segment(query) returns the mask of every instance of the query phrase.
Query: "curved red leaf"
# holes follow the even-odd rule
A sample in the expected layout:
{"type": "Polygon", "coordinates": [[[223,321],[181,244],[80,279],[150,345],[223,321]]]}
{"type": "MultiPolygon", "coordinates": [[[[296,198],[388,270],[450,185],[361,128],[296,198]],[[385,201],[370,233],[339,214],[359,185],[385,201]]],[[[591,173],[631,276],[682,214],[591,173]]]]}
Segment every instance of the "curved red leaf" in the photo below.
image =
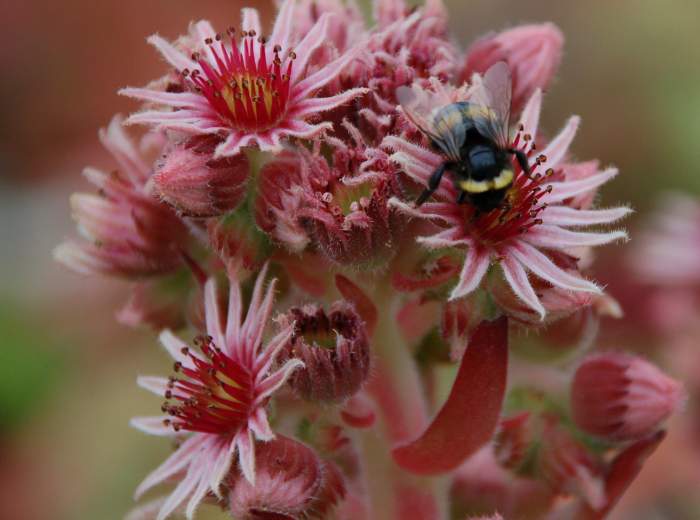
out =
{"type": "Polygon", "coordinates": [[[405,469],[418,474],[439,474],[455,469],[465,459],[490,440],[497,427],[506,386],[508,352],[507,335],[507,319],[502,317],[494,321],[483,321],[476,329],[462,358],[456,379],[446,401],[432,422],[420,437],[409,443],[395,448],[392,453],[396,463],[405,469]]]}
{"type": "Polygon", "coordinates": [[[338,273],[335,278],[336,285],[339,291],[344,298],[355,306],[355,309],[365,322],[366,328],[369,336],[371,337],[374,331],[377,321],[377,309],[373,302],[364,291],[348,278],[338,273]]]}
{"type": "Polygon", "coordinates": [[[595,511],[589,507],[585,507],[583,511],[578,515],[577,520],[602,520],[617,503],[624,493],[640,472],[645,461],[656,449],[666,436],[665,431],[660,431],[636,442],[625,449],[616,456],[611,463],[606,477],[605,490],[607,500],[606,504],[601,510],[595,511]]]}

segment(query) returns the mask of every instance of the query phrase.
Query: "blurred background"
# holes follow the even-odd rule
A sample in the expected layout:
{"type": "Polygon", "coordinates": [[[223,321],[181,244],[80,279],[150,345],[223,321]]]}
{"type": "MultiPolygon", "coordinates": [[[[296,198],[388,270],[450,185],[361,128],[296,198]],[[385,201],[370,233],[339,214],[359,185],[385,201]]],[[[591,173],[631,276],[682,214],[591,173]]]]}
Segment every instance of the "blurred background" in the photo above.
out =
{"type": "MultiPolygon", "coordinates": [[[[130,429],[127,422],[132,415],[153,413],[161,402],[136,389],[136,373],[161,373],[168,362],[157,347],[152,332],[131,330],[115,324],[114,314],[129,290],[123,283],[78,277],[52,261],[51,248],[73,233],[68,204],[69,193],[86,188],[80,173],[85,165],[111,168],[108,156],[99,146],[96,132],[116,112],[127,112],[136,106],[115,93],[123,85],[141,86],[166,70],[164,64],[144,39],[155,31],[170,39],[184,32],[190,19],[207,18],[220,28],[236,23],[242,3],[260,8],[267,23],[274,9],[270,0],[129,0],[113,1],[64,0],[60,2],[5,2],[0,24],[0,402],[0,519],[120,519],[132,504],[131,493],[138,483],[169,451],[167,444],[130,429]]],[[[638,212],[629,224],[634,236],[635,222],[646,214],[660,191],[673,189],[700,194],[700,67],[700,3],[696,1],[639,2],[635,0],[563,2],[500,0],[449,0],[453,33],[464,47],[480,34],[526,22],[554,21],[567,37],[562,68],[545,101],[544,128],[554,133],[571,113],[582,115],[583,123],[572,150],[579,159],[596,159],[619,166],[623,174],[603,190],[607,202],[630,202],[638,212]]],[[[652,511],[645,518],[698,518],[663,505],[697,486],[700,456],[669,468],[675,444],[672,436],[652,460],[647,472],[660,488],[656,465],[672,476],[660,497],[650,496],[644,474],[618,513],[618,518],[638,518],[633,511],[652,511]]]]}

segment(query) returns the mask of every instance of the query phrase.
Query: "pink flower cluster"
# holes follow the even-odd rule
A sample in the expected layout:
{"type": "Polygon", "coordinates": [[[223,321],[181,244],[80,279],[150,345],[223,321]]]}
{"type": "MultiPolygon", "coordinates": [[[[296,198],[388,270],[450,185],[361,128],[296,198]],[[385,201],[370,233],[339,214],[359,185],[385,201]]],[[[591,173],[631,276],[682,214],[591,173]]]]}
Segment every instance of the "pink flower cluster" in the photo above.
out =
{"type": "Polygon", "coordinates": [[[87,168],[85,175],[98,192],[73,196],[71,203],[81,237],[58,246],[54,256],[76,272],[120,277],[133,283],[133,294],[118,316],[123,323],[152,327],[174,363],[169,377],[138,376],[138,385],[164,398],[160,415],[133,418],[132,426],[175,443],[174,452],[139,485],[136,499],[165,483],[172,490],[136,508],[129,518],[195,517],[200,506],[218,506],[237,519],[389,518],[524,518],[605,517],[663,437],[662,424],[684,399],[680,384],[640,357],[614,352],[587,355],[603,316],[620,316],[619,305],[591,278],[594,248],[628,238],[616,223],[631,211],[625,206],[599,208],[597,193],[618,171],[574,158],[570,150],[581,120],[573,115],[552,138],[539,125],[544,94],[559,65],[564,37],[553,24],[523,26],[483,37],[462,53],[447,32],[448,12],[440,0],[412,9],[402,0],[375,0],[371,25],[352,0],[283,0],[269,33],[255,9],[243,9],[239,26],[217,30],[207,21],[192,22],[187,33],[172,43],[155,34],[147,40],[165,59],[164,75],[143,88],[123,88],[120,93],[143,103],[128,119],[117,115],[100,137],[119,167],[110,174],[87,168]],[[513,179],[496,208],[483,210],[463,197],[451,171],[424,205],[414,203],[446,156],[415,124],[396,93],[402,88],[439,109],[455,103],[476,105],[488,70],[507,64],[511,121],[506,121],[513,179]],[[444,368],[455,364],[456,378],[444,393],[444,368]],[[136,125],[140,140],[129,137],[125,127],[136,125]],[[526,361],[535,341],[538,362],[526,361]],[[511,349],[527,355],[509,359],[511,349]]]}

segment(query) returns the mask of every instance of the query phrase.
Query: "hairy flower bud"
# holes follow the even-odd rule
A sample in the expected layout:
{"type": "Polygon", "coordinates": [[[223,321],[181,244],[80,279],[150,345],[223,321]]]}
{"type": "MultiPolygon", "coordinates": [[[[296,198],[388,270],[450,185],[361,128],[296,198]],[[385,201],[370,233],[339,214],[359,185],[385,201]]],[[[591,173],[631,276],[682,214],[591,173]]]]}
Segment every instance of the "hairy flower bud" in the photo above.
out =
{"type": "Polygon", "coordinates": [[[512,89],[512,105],[515,113],[520,110],[536,89],[546,89],[559,66],[564,38],[561,32],[553,23],[531,25],[523,25],[498,33],[491,33],[476,41],[468,50],[465,64],[461,76],[462,81],[469,81],[473,73],[482,74],[498,61],[506,61],[510,67],[513,80],[512,89]]]}
{"type": "Polygon", "coordinates": [[[55,258],[74,271],[87,274],[96,273],[131,278],[158,275],[173,271],[182,264],[181,252],[187,245],[187,229],[172,210],[148,194],[144,188],[151,171],[146,160],[123,128],[121,118],[116,115],[108,127],[100,131],[101,143],[110,151],[120,168],[109,173],[92,168],[85,168],[84,175],[97,190],[96,194],[76,193],[71,196],[72,215],[84,240],[72,240],[59,245],[54,251],[55,258]]]}
{"type": "Polygon", "coordinates": [[[684,394],[682,385],[662,372],[652,364],[638,357],[628,354],[611,352],[588,357],[576,371],[571,392],[571,402],[574,420],[579,427],[589,433],[611,440],[620,441],[636,439],[651,433],[684,402],[684,394]]]}
{"type": "Polygon", "coordinates": [[[306,446],[289,438],[278,435],[273,441],[256,444],[256,482],[254,486],[238,472],[233,472],[229,479],[229,508],[233,517],[240,520],[325,519],[345,495],[345,487],[342,476],[339,471],[332,463],[322,460],[316,453],[306,446]]]}
{"type": "Polygon", "coordinates": [[[280,319],[283,325],[294,322],[294,333],[285,348],[287,358],[299,358],[306,365],[289,379],[289,383],[295,392],[304,399],[312,401],[339,401],[354,395],[368,376],[369,368],[369,344],[365,329],[365,325],[351,305],[344,302],[335,302],[328,313],[321,308],[314,305],[292,309],[280,319]]]}
{"type": "Polygon", "coordinates": [[[233,209],[239,204],[245,193],[246,183],[250,169],[247,157],[243,154],[218,158],[214,158],[214,152],[219,142],[218,138],[196,136],[173,147],[158,164],[152,180],[154,189],[162,199],[186,216],[203,217],[211,217],[220,215],[233,209]]]}

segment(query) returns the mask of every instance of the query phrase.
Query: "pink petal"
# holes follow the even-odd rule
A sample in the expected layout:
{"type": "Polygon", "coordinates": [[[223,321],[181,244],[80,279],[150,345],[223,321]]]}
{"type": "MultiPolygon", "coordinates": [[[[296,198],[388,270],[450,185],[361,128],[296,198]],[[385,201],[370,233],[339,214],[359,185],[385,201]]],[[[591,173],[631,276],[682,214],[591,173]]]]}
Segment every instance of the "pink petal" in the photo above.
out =
{"type": "Polygon", "coordinates": [[[224,455],[227,451],[222,444],[215,442],[201,456],[201,461],[197,470],[199,481],[187,504],[186,513],[187,520],[193,520],[196,509],[199,505],[206,494],[208,493],[210,485],[210,479],[206,477],[211,474],[213,469],[222,453],[222,451],[224,455]]]}
{"type": "Polygon", "coordinates": [[[231,441],[225,443],[224,447],[218,455],[217,461],[211,469],[209,481],[209,486],[217,497],[222,498],[220,488],[221,482],[228,472],[230,468],[236,448],[235,442],[231,441]]]}
{"type": "Polygon", "coordinates": [[[291,35],[294,10],[294,0],[285,0],[280,6],[268,45],[271,49],[276,45],[280,45],[285,53],[292,49],[289,46],[289,40],[291,35]]]}
{"type": "Polygon", "coordinates": [[[275,437],[274,433],[270,427],[266,411],[263,407],[258,407],[248,421],[248,426],[255,436],[255,438],[261,441],[270,441],[275,437]]]}
{"type": "Polygon", "coordinates": [[[205,20],[200,20],[190,26],[190,32],[196,41],[195,43],[200,46],[200,51],[206,55],[207,61],[212,64],[216,63],[215,56],[211,46],[203,43],[207,38],[215,39],[216,33],[211,24],[211,23],[205,20]]]}
{"type": "Polygon", "coordinates": [[[596,293],[600,293],[601,289],[591,282],[570,274],[560,268],[555,264],[545,255],[535,248],[528,244],[518,241],[512,246],[508,248],[506,254],[510,254],[519,262],[524,266],[531,270],[534,274],[558,287],[574,291],[582,291],[596,293]]]}
{"type": "Polygon", "coordinates": [[[461,245],[471,247],[474,242],[469,238],[456,238],[457,232],[453,229],[448,229],[435,235],[429,236],[421,236],[416,238],[416,241],[426,247],[433,249],[439,249],[459,246],[461,245]]]}
{"type": "Polygon", "coordinates": [[[615,168],[608,168],[608,169],[583,179],[570,181],[556,182],[551,183],[552,188],[552,192],[544,195],[539,201],[549,204],[557,203],[572,197],[587,193],[597,188],[616,176],[619,171],[615,168]]]}
{"type": "Polygon", "coordinates": [[[546,312],[529,281],[527,274],[525,270],[520,263],[507,254],[500,263],[505,277],[511,288],[517,297],[521,299],[526,305],[537,312],[542,320],[546,314],[546,312]]]}
{"type": "Polygon", "coordinates": [[[257,373],[257,378],[260,380],[266,376],[270,368],[275,361],[279,352],[290,339],[294,331],[291,323],[284,329],[269,341],[260,355],[258,355],[253,365],[253,372],[257,373]]]}
{"type": "MultiPolygon", "coordinates": [[[[267,317],[262,315],[261,310],[261,302],[263,298],[263,292],[265,285],[269,265],[266,261],[256,279],[247,312],[245,320],[241,328],[241,336],[246,340],[242,343],[245,345],[246,359],[251,362],[249,366],[252,366],[252,362],[254,351],[257,347],[248,340],[252,337],[254,328],[260,325],[260,321],[265,322],[267,317]]],[[[270,296],[270,290],[274,291],[275,280],[272,280],[268,289],[266,297],[270,296]]]]}
{"type": "Polygon", "coordinates": [[[557,226],[585,226],[601,224],[609,224],[621,219],[628,215],[632,212],[631,208],[625,207],[620,207],[607,209],[587,210],[582,210],[573,208],[566,206],[549,206],[543,213],[545,220],[557,226]]]}
{"type": "Polygon", "coordinates": [[[360,49],[359,45],[343,54],[338,58],[296,84],[291,92],[294,99],[305,99],[311,96],[309,95],[332,81],[341,74],[346,67],[356,56],[360,49]]]}
{"type": "Polygon", "coordinates": [[[169,496],[161,508],[159,512],[156,520],[164,520],[181,505],[194,490],[201,478],[200,468],[204,462],[203,458],[193,460],[183,480],[178,484],[173,492],[169,496]]]}
{"type": "Polygon", "coordinates": [[[574,247],[589,246],[597,246],[607,244],[614,241],[627,239],[627,233],[621,230],[602,233],[575,231],[568,230],[552,225],[543,224],[530,229],[523,237],[522,240],[539,247],[555,249],[562,249],[574,247]]]}
{"type": "Polygon", "coordinates": [[[196,351],[189,349],[188,345],[175,335],[168,329],[164,329],[159,336],[159,341],[175,361],[181,362],[186,368],[191,368],[195,367],[190,357],[182,353],[183,348],[188,348],[189,352],[201,359],[203,359],[196,351]]]}
{"type": "Polygon", "coordinates": [[[215,153],[215,158],[232,156],[238,154],[243,147],[247,146],[257,138],[256,134],[242,135],[236,132],[231,132],[223,143],[217,146],[215,153]]]}
{"type": "Polygon", "coordinates": [[[555,168],[564,159],[575,136],[581,119],[577,116],[572,116],[567,122],[565,126],[560,132],[547,146],[541,153],[546,156],[546,161],[544,164],[546,168],[555,168]]]}
{"type": "Polygon", "coordinates": [[[135,428],[147,434],[159,436],[175,436],[177,434],[171,426],[166,426],[163,421],[169,418],[167,416],[154,416],[150,417],[135,417],[130,420],[130,425],[135,428]]]}
{"type": "Polygon", "coordinates": [[[367,332],[370,337],[372,336],[377,323],[378,313],[377,309],[374,303],[364,291],[349,279],[341,274],[337,274],[335,277],[336,286],[343,297],[345,299],[354,305],[357,312],[365,322],[367,332]]]}
{"type": "Polygon", "coordinates": [[[299,368],[304,368],[304,363],[298,359],[290,359],[280,368],[264,379],[257,389],[258,393],[256,397],[255,404],[261,405],[267,397],[271,395],[285,383],[292,372],[299,368]]]}
{"type": "Polygon", "coordinates": [[[355,98],[369,91],[365,88],[353,88],[336,95],[328,97],[315,97],[304,100],[295,105],[292,112],[291,116],[303,118],[311,114],[327,111],[347,103],[355,98]]]}
{"type": "MultiPolygon", "coordinates": [[[[248,316],[246,319],[247,328],[244,324],[244,329],[246,336],[246,340],[251,347],[255,350],[261,345],[263,337],[263,333],[269,319],[274,301],[276,285],[277,279],[272,279],[269,284],[266,291],[265,298],[256,310],[250,324],[248,324],[248,316]]],[[[249,317],[251,314],[251,308],[248,309],[249,317]]]]}
{"type": "Polygon", "coordinates": [[[261,36],[262,32],[259,14],[258,10],[253,8],[243,8],[241,12],[242,23],[241,21],[242,30],[248,32],[253,31],[257,34],[261,36]]]}
{"type": "Polygon", "coordinates": [[[507,331],[507,319],[502,317],[492,322],[483,321],[475,330],[461,361],[458,373],[447,400],[425,432],[417,439],[392,451],[393,459],[403,468],[418,474],[439,474],[455,469],[469,456],[490,440],[497,426],[506,386],[508,350],[507,331]]]}
{"type": "Polygon", "coordinates": [[[188,108],[201,109],[205,111],[209,111],[209,105],[205,97],[198,94],[185,92],[181,93],[165,92],[143,88],[126,87],[117,91],[121,95],[144,101],[180,108],[188,108]]]}
{"type": "Polygon", "coordinates": [[[239,282],[231,280],[230,285],[228,305],[228,310],[225,335],[227,339],[225,343],[226,347],[225,352],[230,355],[229,348],[232,345],[240,341],[240,334],[242,314],[242,297],[239,282]]]}
{"type": "Polygon", "coordinates": [[[207,332],[213,339],[216,346],[223,349],[226,344],[222,326],[221,306],[218,299],[217,286],[214,278],[210,278],[205,285],[205,302],[204,300],[206,327],[207,332]]]}
{"type": "Polygon", "coordinates": [[[238,452],[238,459],[241,472],[251,485],[255,486],[255,448],[251,430],[245,429],[235,436],[235,442],[238,452]]]}
{"type": "Polygon", "coordinates": [[[123,116],[117,115],[112,118],[106,130],[100,128],[99,135],[100,141],[105,148],[112,154],[122,169],[127,175],[134,185],[141,185],[148,177],[150,173],[150,167],[144,162],[142,157],[133,142],[124,130],[123,126],[124,120],[123,116]]]}
{"type": "Polygon", "coordinates": [[[199,66],[187,56],[170,43],[158,35],[152,35],[147,40],[150,44],[154,46],[161,54],[176,70],[181,71],[185,69],[193,70],[199,66]]]}
{"type": "Polygon", "coordinates": [[[153,520],[164,503],[167,497],[159,497],[159,498],[149,501],[131,510],[124,518],[124,520],[153,520]]]}
{"type": "Polygon", "coordinates": [[[137,382],[138,386],[155,394],[161,397],[163,397],[168,387],[169,382],[167,378],[155,376],[137,376],[137,382]]]}
{"type": "Polygon", "coordinates": [[[542,101],[542,91],[538,88],[534,92],[525,106],[521,114],[520,123],[523,127],[523,133],[528,134],[534,138],[537,134],[542,101]]]}
{"type": "Polygon", "coordinates": [[[310,139],[333,129],[333,124],[327,121],[316,124],[310,124],[301,120],[293,120],[286,123],[285,128],[279,130],[280,132],[284,132],[287,136],[293,137],[297,137],[301,139],[310,139]]]}
{"type": "Polygon", "coordinates": [[[490,255],[488,251],[480,249],[476,247],[470,247],[467,252],[463,268],[460,274],[458,283],[449,296],[449,300],[452,300],[463,297],[477,289],[488,269],[490,264],[490,255]]]}
{"type": "Polygon", "coordinates": [[[310,30],[299,43],[295,47],[295,51],[298,57],[294,64],[292,73],[291,84],[296,84],[298,79],[305,71],[308,62],[313,52],[322,44],[327,40],[328,29],[330,20],[334,15],[324,12],[310,30]]]}
{"type": "Polygon", "coordinates": [[[137,499],[152,487],[161,483],[186,467],[198,452],[207,439],[205,435],[195,434],[187,440],[156,469],[145,478],[135,491],[134,498],[137,499]]]}

